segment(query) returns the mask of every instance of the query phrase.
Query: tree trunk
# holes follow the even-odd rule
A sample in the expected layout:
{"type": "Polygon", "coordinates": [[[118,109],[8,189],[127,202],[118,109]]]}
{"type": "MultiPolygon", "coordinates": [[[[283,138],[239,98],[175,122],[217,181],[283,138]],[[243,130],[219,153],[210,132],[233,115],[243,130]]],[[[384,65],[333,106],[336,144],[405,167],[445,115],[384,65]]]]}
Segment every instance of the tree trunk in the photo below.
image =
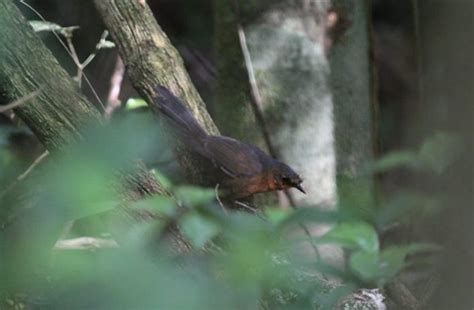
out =
{"type": "MultiPolygon", "coordinates": [[[[295,193],[296,200],[299,204],[320,205],[330,208],[335,207],[335,163],[333,146],[332,101],[328,81],[329,67],[323,51],[324,18],[328,1],[278,1],[264,7],[258,7],[258,15],[246,4],[234,9],[246,14],[239,19],[251,16],[252,20],[244,26],[252,64],[255,71],[257,85],[262,96],[262,106],[265,125],[269,130],[271,143],[280,159],[286,162],[302,175],[307,195],[295,193]]],[[[237,35],[237,21],[227,20],[226,29],[215,39],[224,41],[216,44],[222,46],[233,38],[233,49],[241,50],[237,35]]],[[[227,85],[235,84],[238,92],[249,92],[248,88],[238,86],[248,84],[248,73],[237,75],[233,66],[221,67],[221,79],[244,79],[227,85]]],[[[323,247],[321,251],[324,257],[334,261],[343,261],[340,249],[323,247]]],[[[231,61],[238,64],[243,64],[244,60],[241,53],[237,57],[235,51],[231,61]]],[[[312,231],[321,234],[329,228],[325,225],[320,225],[312,231]]],[[[219,3],[221,10],[229,10],[229,4],[219,3]]],[[[225,107],[238,113],[234,104],[225,107]]],[[[222,48],[223,53],[233,53],[228,43],[227,52],[222,48]]],[[[255,130],[260,130],[259,126],[253,125],[254,130],[249,133],[255,135],[255,130]]],[[[228,86],[229,90],[235,95],[235,90],[228,86]]]]}
{"type": "Polygon", "coordinates": [[[328,65],[324,55],[322,41],[324,30],[323,20],[319,17],[324,16],[327,2],[315,1],[283,1],[265,10],[261,17],[245,27],[251,55],[264,105],[264,112],[274,146],[283,160],[296,169],[304,178],[303,186],[307,189],[308,195],[296,194],[298,202],[331,206],[335,201],[334,162],[332,118],[332,102],[330,90],[328,86],[328,65]]]}
{"type": "Polygon", "coordinates": [[[239,17],[235,11],[231,1],[214,0],[215,44],[215,48],[217,71],[218,76],[214,110],[215,114],[214,119],[224,135],[228,135],[241,140],[258,144],[261,142],[261,136],[255,123],[255,116],[250,101],[250,89],[248,81],[248,75],[238,35],[238,30],[239,17]]]}
{"type": "Polygon", "coordinates": [[[181,98],[204,128],[211,134],[218,134],[217,129],[207,112],[205,105],[190,79],[179,54],[155,20],[151,11],[145,2],[122,0],[95,0],[95,4],[118,48],[126,67],[126,72],[135,88],[149,103],[153,110],[152,99],[156,85],[162,85],[168,88],[181,98]]]}
{"type": "MultiPolygon", "coordinates": [[[[191,81],[180,56],[158,24],[146,2],[122,0],[95,0],[95,5],[98,10],[118,47],[119,52],[125,64],[127,74],[136,90],[146,99],[152,111],[156,115],[160,114],[159,110],[153,101],[154,90],[157,85],[162,85],[168,88],[179,97],[180,97],[208,133],[215,134],[219,133],[217,128],[207,112],[205,105],[191,81]]],[[[202,166],[184,147],[177,147],[177,156],[184,171],[191,183],[206,184],[206,173],[202,170],[202,166]]]]}
{"type": "MultiPolygon", "coordinates": [[[[430,133],[441,130],[456,134],[462,141],[462,146],[458,153],[456,163],[440,176],[439,185],[435,187],[436,195],[441,195],[444,208],[438,219],[433,219],[433,229],[438,239],[443,245],[442,264],[435,270],[440,272],[440,278],[435,280],[437,288],[433,295],[424,296],[432,299],[426,308],[433,309],[474,309],[474,298],[472,292],[474,285],[474,249],[473,245],[474,227],[473,189],[474,185],[473,175],[474,167],[474,121],[474,94],[473,90],[474,72],[473,60],[474,50],[473,30],[474,26],[474,3],[470,1],[414,1],[417,25],[420,80],[421,106],[422,112],[410,128],[430,133]]],[[[431,188],[431,180],[422,180],[431,188]]]]}
{"type": "Polygon", "coordinates": [[[340,33],[339,37],[333,38],[334,42],[330,54],[331,80],[334,104],[334,113],[338,188],[339,198],[343,201],[347,198],[351,199],[350,202],[355,203],[353,193],[358,192],[358,197],[365,201],[356,201],[362,205],[370,205],[373,198],[373,183],[371,179],[361,180],[361,172],[371,164],[374,158],[375,141],[374,128],[374,112],[376,106],[374,92],[373,67],[371,61],[370,16],[368,0],[356,1],[334,0],[332,4],[332,11],[336,13],[340,24],[348,26],[344,33],[340,33]],[[346,193],[352,196],[346,198],[346,193]]]}
{"type": "MultiPolygon", "coordinates": [[[[49,151],[54,153],[64,145],[81,138],[81,130],[87,126],[100,124],[104,121],[99,111],[79,91],[77,85],[59,64],[52,54],[44,45],[28,24],[24,17],[10,0],[0,0],[0,28],[2,32],[0,39],[0,87],[3,101],[13,101],[25,96],[39,89],[41,91],[39,95],[15,109],[15,113],[22,119],[49,151]]],[[[136,196],[137,191],[142,194],[147,193],[157,193],[162,191],[154,179],[143,167],[139,165],[139,174],[124,177],[130,186],[130,195],[136,196]]]]}
{"type": "Polygon", "coordinates": [[[48,150],[54,151],[69,142],[80,137],[80,129],[91,123],[96,124],[103,122],[100,113],[79,91],[76,84],[59,64],[52,54],[44,45],[28,24],[23,16],[16,7],[11,0],[0,0],[0,30],[2,34],[0,38],[0,86],[3,101],[10,102],[25,96],[39,89],[41,91],[39,95],[15,109],[15,113],[24,121],[48,150]]]}
{"type": "MultiPolygon", "coordinates": [[[[44,45],[11,0],[0,0],[0,92],[2,102],[10,102],[23,97],[39,89],[40,95],[13,109],[51,153],[58,153],[63,147],[82,138],[81,132],[85,127],[99,125],[104,122],[100,112],[80,93],[77,86],[72,79],[58,63],[51,53],[44,45]]],[[[20,260],[25,263],[24,270],[34,270],[36,266],[29,255],[32,251],[37,255],[38,263],[43,262],[41,255],[49,255],[51,248],[59,235],[62,211],[39,215],[35,196],[13,190],[1,197],[0,203],[2,212],[0,242],[3,262],[19,266],[20,260]],[[22,216],[12,217],[10,212],[13,207],[22,216]],[[47,216],[59,216],[49,221],[47,216]],[[34,252],[31,247],[35,247],[34,252]]],[[[153,177],[140,163],[133,174],[123,175],[126,191],[122,190],[121,184],[112,183],[125,200],[137,199],[144,195],[164,192],[153,177]]],[[[125,212],[119,212],[120,216],[128,219],[131,211],[134,218],[136,213],[127,208],[125,212]]],[[[1,269],[2,277],[15,270],[6,267],[1,269]]]]}

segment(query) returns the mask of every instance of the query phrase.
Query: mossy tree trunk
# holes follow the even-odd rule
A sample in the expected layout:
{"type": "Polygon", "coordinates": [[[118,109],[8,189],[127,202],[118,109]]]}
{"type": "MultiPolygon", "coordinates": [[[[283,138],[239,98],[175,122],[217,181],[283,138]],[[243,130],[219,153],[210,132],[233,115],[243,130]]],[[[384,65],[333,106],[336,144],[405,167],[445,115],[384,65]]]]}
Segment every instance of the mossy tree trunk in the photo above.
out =
{"type": "MultiPolygon", "coordinates": [[[[15,108],[14,112],[34,133],[51,154],[59,153],[68,145],[82,139],[82,130],[90,126],[96,126],[105,123],[101,113],[80,92],[74,81],[58,63],[52,54],[44,45],[11,0],[0,0],[0,86],[1,102],[9,102],[17,100],[39,90],[39,95],[15,108]]],[[[60,233],[63,210],[50,214],[44,213],[36,207],[39,205],[37,195],[33,194],[37,188],[27,192],[19,192],[17,187],[2,195],[0,203],[1,207],[0,243],[2,255],[1,259],[5,264],[12,263],[16,266],[24,262],[24,270],[34,270],[37,266],[30,259],[29,254],[33,252],[39,255],[50,255],[50,250],[60,233]],[[49,216],[55,217],[50,220],[49,216]]],[[[155,194],[163,192],[153,176],[139,163],[136,171],[131,174],[121,173],[122,181],[109,180],[117,187],[117,191],[124,199],[124,205],[130,200],[139,198],[148,194],[155,194]],[[117,183],[125,183],[125,191],[122,185],[117,183]]],[[[131,209],[126,208],[119,211],[120,216],[128,219],[131,209]]],[[[6,267],[1,269],[2,274],[16,271],[6,267]]],[[[30,185],[38,181],[32,175],[30,185]]],[[[38,263],[42,261],[38,256],[38,263]]],[[[40,189],[41,184],[37,184],[40,189]]]]}
{"type": "Polygon", "coordinates": [[[327,1],[264,1],[244,3],[236,1],[215,1],[216,21],[216,46],[219,77],[216,107],[226,112],[221,122],[229,127],[228,132],[235,136],[263,145],[261,125],[256,122],[250,101],[249,79],[237,32],[238,23],[244,26],[245,32],[258,87],[262,96],[262,109],[272,145],[279,157],[288,163],[304,176],[308,196],[296,195],[300,201],[316,204],[332,204],[335,200],[335,186],[333,181],[334,159],[332,144],[332,110],[330,94],[327,84],[328,67],[322,49],[324,22],[320,17],[324,15],[327,1]]]}
{"type": "Polygon", "coordinates": [[[135,88],[145,100],[151,104],[154,93],[154,88],[158,85],[166,86],[182,99],[198,120],[209,133],[214,134],[219,133],[206,110],[205,105],[191,81],[185,68],[181,57],[157,22],[145,1],[111,0],[95,0],[95,5],[118,48],[120,54],[125,64],[127,74],[135,88]]]}
{"type": "MultiPolygon", "coordinates": [[[[331,72],[331,81],[334,105],[335,139],[337,166],[338,192],[340,200],[350,199],[351,204],[371,205],[374,193],[372,179],[361,179],[362,172],[373,162],[376,142],[374,120],[376,104],[375,99],[373,70],[371,55],[370,20],[370,8],[369,1],[359,1],[333,0],[332,9],[338,16],[340,23],[347,25],[347,29],[335,39],[329,56],[331,72]]],[[[362,212],[370,212],[370,210],[358,210],[362,212]]]]}
{"type": "Polygon", "coordinates": [[[334,162],[332,118],[332,102],[328,81],[329,68],[323,50],[324,16],[328,1],[281,1],[270,6],[251,22],[245,26],[249,48],[257,79],[257,83],[262,96],[264,115],[270,132],[273,145],[282,159],[293,167],[304,177],[303,187],[307,190],[307,196],[295,192],[295,197],[301,203],[331,206],[335,201],[334,162]]]}
{"type": "MultiPolygon", "coordinates": [[[[59,64],[52,54],[44,45],[11,0],[0,0],[0,7],[0,77],[0,88],[2,101],[9,102],[19,99],[35,91],[40,90],[39,95],[13,110],[34,133],[43,145],[52,153],[56,152],[63,146],[81,138],[81,130],[88,126],[92,126],[104,123],[104,119],[94,105],[81,94],[76,84],[73,80],[59,64]]],[[[155,193],[160,192],[160,188],[153,178],[141,165],[136,175],[125,176],[132,190],[131,195],[136,196],[137,190],[143,193],[155,193]]]]}
{"type": "MultiPolygon", "coordinates": [[[[181,57],[168,38],[157,23],[149,7],[145,2],[124,0],[95,0],[95,5],[118,47],[119,52],[124,62],[127,74],[136,90],[148,103],[153,113],[159,116],[160,113],[152,99],[154,95],[154,90],[157,85],[162,85],[168,88],[179,97],[180,97],[208,133],[213,134],[220,133],[207,112],[205,105],[191,81],[185,68],[181,57]]],[[[206,184],[206,174],[198,160],[197,162],[185,148],[179,146],[176,150],[178,159],[186,175],[191,183],[206,184]]]]}
{"type": "Polygon", "coordinates": [[[39,95],[14,110],[15,112],[35,134],[48,150],[53,151],[81,136],[79,130],[89,123],[101,123],[102,119],[99,111],[79,92],[76,84],[59,64],[52,54],[44,45],[11,0],[0,0],[0,86],[3,102],[11,102],[40,89],[39,95]]]}
{"type": "MultiPolygon", "coordinates": [[[[237,35],[237,23],[243,24],[253,67],[255,71],[257,83],[262,99],[262,107],[265,124],[269,130],[271,143],[280,159],[291,165],[304,179],[303,186],[307,192],[307,196],[291,190],[298,204],[323,205],[328,208],[335,207],[335,182],[334,177],[335,165],[333,145],[332,102],[328,81],[329,67],[324,54],[324,15],[329,1],[274,1],[258,7],[239,3],[241,8],[232,7],[233,0],[214,3],[218,12],[216,33],[217,47],[221,46],[223,61],[229,61],[228,65],[220,65],[220,83],[227,85],[228,96],[237,97],[236,92],[245,92],[249,95],[247,69],[238,66],[245,63],[237,35]],[[235,9],[240,9],[241,16],[235,16],[235,9]]],[[[242,128],[247,126],[244,113],[239,112],[234,103],[224,107],[236,115],[236,122],[240,121],[242,128]]],[[[322,249],[322,255],[341,262],[342,255],[339,249],[322,249]]],[[[248,129],[248,134],[254,135],[260,128],[252,118],[252,130],[248,129]]],[[[327,230],[326,224],[314,229],[314,233],[322,233],[327,230]]],[[[285,202],[285,196],[280,201],[285,202]]],[[[224,104],[218,101],[217,105],[224,104]]]]}

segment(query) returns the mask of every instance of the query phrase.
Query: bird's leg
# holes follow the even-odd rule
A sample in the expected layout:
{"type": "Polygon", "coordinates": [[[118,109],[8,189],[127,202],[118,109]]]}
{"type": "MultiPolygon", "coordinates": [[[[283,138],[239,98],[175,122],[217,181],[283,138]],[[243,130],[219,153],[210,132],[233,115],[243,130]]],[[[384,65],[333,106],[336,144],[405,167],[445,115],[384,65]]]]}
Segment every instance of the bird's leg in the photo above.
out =
{"type": "Polygon", "coordinates": [[[220,184],[218,182],[215,187],[215,193],[216,199],[219,204],[224,212],[225,213],[227,214],[227,210],[223,203],[222,202],[219,196],[219,192],[218,192],[220,184]]]}
{"type": "Polygon", "coordinates": [[[233,203],[250,211],[253,213],[257,213],[257,209],[250,206],[249,205],[239,201],[235,200],[234,199],[233,203]]]}
{"type": "Polygon", "coordinates": [[[240,201],[234,200],[233,203],[239,206],[244,208],[245,209],[250,211],[255,214],[261,219],[265,221],[266,221],[266,219],[257,208],[250,206],[247,204],[240,201]]]}

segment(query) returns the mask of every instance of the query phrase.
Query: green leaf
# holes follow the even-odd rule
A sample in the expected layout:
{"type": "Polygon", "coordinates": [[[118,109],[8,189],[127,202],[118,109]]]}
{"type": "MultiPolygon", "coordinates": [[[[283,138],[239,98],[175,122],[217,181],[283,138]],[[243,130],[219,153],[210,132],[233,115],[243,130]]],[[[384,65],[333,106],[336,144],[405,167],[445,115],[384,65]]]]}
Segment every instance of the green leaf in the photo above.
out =
{"type": "Polygon", "coordinates": [[[380,257],[380,273],[383,278],[389,279],[397,274],[401,269],[405,267],[405,260],[407,256],[413,254],[421,252],[430,252],[437,251],[441,249],[440,247],[434,244],[424,243],[416,243],[402,246],[392,246],[385,249],[381,252],[380,257]]]}
{"type": "Polygon", "coordinates": [[[267,217],[270,222],[274,224],[278,224],[288,218],[288,217],[292,212],[293,211],[289,209],[275,208],[267,208],[263,210],[266,217],[267,217]]]}
{"type": "Polygon", "coordinates": [[[388,199],[388,201],[384,202],[381,209],[377,215],[376,219],[378,227],[384,227],[396,221],[399,221],[405,219],[409,219],[415,212],[432,213],[440,209],[440,203],[434,198],[430,196],[414,192],[407,191],[403,191],[388,199]]]}
{"type": "Polygon", "coordinates": [[[120,245],[126,247],[138,249],[140,251],[148,247],[153,240],[156,240],[156,236],[160,235],[162,231],[166,229],[167,225],[166,221],[154,220],[153,221],[145,222],[140,223],[140,225],[135,225],[132,227],[118,227],[124,230],[120,232],[121,236],[120,245]]]}
{"type": "Polygon", "coordinates": [[[410,151],[398,151],[396,152],[391,152],[384,156],[379,159],[373,164],[372,171],[377,173],[386,172],[393,169],[403,167],[409,167],[416,168],[419,164],[418,154],[410,151]]]}
{"type": "Polygon", "coordinates": [[[191,242],[195,247],[199,248],[203,246],[210,240],[218,234],[220,230],[220,226],[215,222],[205,216],[201,215],[197,212],[189,212],[179,220],[179,225],[181,229],[184,234],[191,242]]]}
{"type": "Polygon", "coordinates": [[[370,177],[359,177],[356,179],[347,174],[345,175],[341,175],[337,177],[338,194],[338,210],[349,213],[353,220],[372,222],[375,215],[375,209],[376,209],[373,192],[373,179],[370,177]]]}
{"type": "Polygon", "coordinates": [[[138,201],[133,204],[133,208],[138,209],[151,211],[171,217],[176,214],[176,206],[175,202],[171,197],[161,196],[155,196],[150,198],[149,198],[138,201]]]}
{"type": "Polygon", "coordinates": [[[351,249],[360,249],[372,253],[376,253],[379,248],[379,243],[377,234],[374,228],[369,224],[362,222],[354,222],[350,223],[343,223],[338,225],[320,238],[323,242],[335,243],[351,249]]]}
{"type": "Polygon", "coordinates": [[[418,151],[403,151],[391,152],[381,158],[374,163],[370,170],[372,172],[385,172],[396,168],[405,167],[431,171],[439,174],[446,170],[449,165],[458,157],[461,147],[461,142],[459,137],[453,134],[442,132],[438,132],[423,143],[418,151]]]}
{"type": "Polygon", "coordinates": [[[390,279],[395,276],[404,268],[405,264],[405,259],[407,255],[406,249],[399,247],[390,247],[382,251],[380,255],[379,269],[380,269],[380,281],[384,283],[390,279]]]}
{"type": "Polygon", "coordinates": [[[208,204],[214,200],[215,194],[214,190],[196,187],[188,186],[182,186],[175,189],[175,194],[176,198],[180,201],[186,206],[191,207],[208,204]]]}
{"type": "MultiPolygon", "coordinates": [[[[66,216],[66,220],[77,219],[108,211],[120,205],[119,200],[109,185],[111,175],[109,170],[97,162],[83,158],[82,161],[70,161],[66,160],[63,162],[59,161],[58,166],[53,169],[45,182],[45,186],[54,189],[54,193],[55,201],[42,201],[51,208],[61,208],[61,212],[66,216]],[[63,181],[68,179],[68,183],[63,181]]],[[[45,199],[51,200],[51,197],[45,193],[45,199]]]]}
{"type": "Polygon", "coordinates": [[[126,103],[125,108],[127,110],[131,110],[144,107],[146,107],[149,105],[143,99],[137,98],[129,98],[126,103]]]}
{"type": "Polygon", "coordinates": [[[349,265],[351,269],[358,277],[367,282],[376,282],[379,276],[379,255],[377,252],[357,251],[350,256],[349,265]]]}
{"type": "Polygon", "coordinates": [[[378,282],[380,286],[387,282],[394,277],[406,266],[405,262],[407,255],[418,252],[423,251],[434,249],[434,245],[420,244],[411,244],[413,245],[401,246],[392,246],[387,248],[382,251],[380,255],[379,266],[379,277],[378,282]]]}
{"type": "Polygon", "coordinates": [[[122,204],[118,201],[104,201],[102,202],[98,202],[91,204],[85,204],[83,208],[76,208],[76,209],[72,216],[74,220],[77,220],[86,217],[106,212],[116,208],[122,204]]]}
{"type": "Polygon", "coordinates": [[[413,243],[405,246],[407,255],[409,255],[421,252],[434,252],[442,250],[442,247],[436,244],[432,243],[413,243]]]}
{"type": "Polygon", "coordinates": [[[166,189],[169,190],[171,189],[173,185],[171,181],[163,174],[157,170],[156,169],[152,169],[152,173],[153,173],[156,179],[161,186],[166,189]]]}
{"type": "Polygon", "coordinates": [[[339,211],[331,211],[323,210],[313,207],[302,207],[288,214],[288,216],[281,221],[278,228],[283,229],[292,225],[309,222],[316,223],[333,223],[341,221],[350,219],[349,214],[344,213],[339,211]]]}
{"type": "Polygon", "coordinates": [[[440,249],[438,245],[423,243],[417,243],[404,246],[392,246],[385,249],[380,253],[375,252],[359,251],[352,254],[349,261],[350,268],[358,277],[367,282],[376,283],[380,288],[399,273],[406,265],[406,257],[411,254],[428,251],[435,251],[440,249]]]}
{"type": "Polygon", "coordinates": [[[333,265],[322,260],[318,260],[314,265],[315,269],[322,274],[323,274],[327,277],[329,277],[342,280],[342,282],[349,283],[350,281],[350,274],[344,269],[346,268],[342,266],[338,266],[335,264],[333,265]]]}
{"type": "Polygon", "coordinates": [[[461,148],[461,142],[459,137],[455,135],[443,132],[439,132],[425,141],[421,147],[419,153],[420,161],[427,166],[427,168],[438,174],[440,174],[448,168],[457,157],[459,155],[461,148]]]}

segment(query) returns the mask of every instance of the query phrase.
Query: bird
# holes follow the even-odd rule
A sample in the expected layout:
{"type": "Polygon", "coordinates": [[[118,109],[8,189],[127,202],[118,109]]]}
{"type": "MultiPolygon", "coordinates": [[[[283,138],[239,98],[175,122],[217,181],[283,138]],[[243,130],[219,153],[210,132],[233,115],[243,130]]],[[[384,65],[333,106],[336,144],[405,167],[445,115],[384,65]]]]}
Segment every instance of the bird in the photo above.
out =
{"type": "Polygon", "coordinates": [[[303,180],[293,169],[286,164],[268,155],[257,146],[226,136],[208,134],[198,122],[180,99],[164,86],[159,85],[155,89],[155,93],[152,99],[153,103],[184,145],[193,152],[198,154],[210,163],[212,167],[218,171],[219,176],[216,184],[226,191],[227,195],[234,199],[245,198],[260,193],[295,188],[305,194],[302,184],[303,180]]]}

